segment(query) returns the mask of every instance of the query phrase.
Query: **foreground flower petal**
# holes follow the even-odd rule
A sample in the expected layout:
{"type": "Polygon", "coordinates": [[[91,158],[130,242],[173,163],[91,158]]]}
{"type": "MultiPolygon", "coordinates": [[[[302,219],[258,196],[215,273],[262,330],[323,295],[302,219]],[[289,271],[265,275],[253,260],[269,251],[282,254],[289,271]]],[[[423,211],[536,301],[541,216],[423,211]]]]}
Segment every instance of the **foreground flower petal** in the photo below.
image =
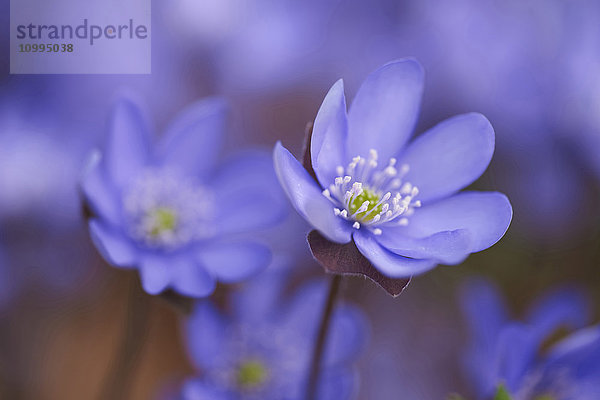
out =
{"type": "Polygon", "coordinates": [[[346,243],[350,241],[351,237],[351,229],[346,222],[339,218],[334,214],[330,203],[322,194],[313,178],[307,172],[302,166],[281,143],[277,143],[274,150],[275,170],[284,189],[297,211],[314,226],[332,241],[339,243],[346,243]]]}
{"type": "Polygon", "coordinates": [[[464,229],[459,229],[451,231],[444,231],[422,238],[415,238],[403,234],[399,228],[388,228],[382,234],[376,237],[377,242],[385,248],[394,253],[407,257],[421,259],[432,259],[445,264],[454,264],[462,262],[466,256],[470,251],[471,237],[468,231],[464,229]]]}
{"type": "Polygon", "coordinates": [[[405,257],[395,254],[381,246],[372,235],[365,234],[361,232],[358,232],[353,235],[354,241],[360,252],[373,263],[374,267],[387,276],[394,278],[406,278],[423,273],[433,268],[436,264],[435,260],[430,260],[414,259],[405,257]]]}
{"type": "Polygon", "coordinates": [[[349,130],[347,146],[347,154],[351,157],[358,155],[366,156],[371,149],[376,149],[382,159],[387,159],[398,154],[410,137],[417,120],[424,83],[424,72],[419,63],[411,59],[403,59],[388,63],[369,75],[360,88],[351,105],[348,118],[349,122],[349,130]]]}
{"type": "Polygon", "coordinates": [[[405,227],[398,228],[398,231],[413,237],[425,237],[439,232],[463,229],[470,233],[471,241],[469,252],[477,252],[485,249],[496,243],[506,232],[512,218],[512,208],[505,195],[494,192],[463,192],[454,196],[423,207],[411,217],[410,223],[405,227]]]}
{"type": "Polygon", "coordinates": [[[323,102],[315,120],[312,135],[310,152],[311,156],[312,165],[319,181],[322,186],[326,186],[336,178],[336,167],[346,164],[346,147],[339,144],[345,142],[348,132],[348,124],[346,112],[346,104],[343,81],[339,80],[332,87],[326,96],[323,102]]]}
{"type": "Polygon", "coordinates": [[[413,141],[399,158],[399,164],[407,164],[410,168],[404,179],[415,184],[419,187],[419,198],[422,202],[426,202],[445,197],[467,186],[476,180],[485,171],[491,160],[494,150],[494,131],[490,123],[482,114],[472,113],[453,117],[437,125],[413,141]]]}

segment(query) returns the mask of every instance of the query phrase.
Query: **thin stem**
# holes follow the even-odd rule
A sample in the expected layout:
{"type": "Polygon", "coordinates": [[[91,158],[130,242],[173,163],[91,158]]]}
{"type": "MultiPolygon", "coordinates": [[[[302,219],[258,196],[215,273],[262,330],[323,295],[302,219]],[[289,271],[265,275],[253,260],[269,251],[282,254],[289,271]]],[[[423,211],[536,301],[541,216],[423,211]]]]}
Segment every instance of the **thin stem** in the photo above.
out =
{"type": "Polygon", "coordinates": [[[314,349],[310,369],[310,373],[307,387],[306,400],[315,400],[317,392],[319,373],[321,368],[321,364],[326,344],[332,314],[339,290],[342,275],[333,275],[333,276],[330,282],[329,291],[321,319],[316,343],[314,349]]]}
{"type": "Polygon", "coordinates": [[[150,296],[143,292],[140,288],[137,280],[132,279],[129,291],[128,305],[124,330],[121,343],[117,349],[117,353],[113,362],[109,367],[99,398],[99,400],[125,400],[130,398],[129,393],[137,363],[147,336],[150,319],[150,296]]]}

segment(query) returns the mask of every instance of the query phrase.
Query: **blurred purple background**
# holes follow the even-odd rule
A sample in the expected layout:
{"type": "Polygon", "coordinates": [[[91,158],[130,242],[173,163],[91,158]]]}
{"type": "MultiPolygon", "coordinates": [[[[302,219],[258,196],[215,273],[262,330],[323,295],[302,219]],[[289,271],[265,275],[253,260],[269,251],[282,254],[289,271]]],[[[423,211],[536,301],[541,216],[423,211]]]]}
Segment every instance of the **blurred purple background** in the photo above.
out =
{"type": "MultiPolygon", "coordinates": [[[[361,399],[440,399],[452,392],[471,393],[460,372],[460,352],[465,343],[465,329],[458,305],[457,287],[470,275],[484,275],[499,284],[517,314],[539,293],[555,284],[570,283],[600,299],[600,26],[600,4],[596,1],[524,0],[496,1],[457,0],[448,2],[375,0],[154,0],[152,6],[152,75],[8,75],[8,37],[3,35],[0,91],[0,389],[7,393],[1,398],[70,399],[94,398],[122,330],[128,282],[136,276],[105,266],[88,239],[78,197],[77,182],[89,153],[102,142],[109,110],[119,92],[128,91],[143,99],[159,129],[187,104],[209,95],[224,95],[234,107],[226,148],[231,151],[250,146],[272,147],[277,139],[299,154],[306,124],[313,119],[328,88],[340,77],[345,81],[348,98],[352,98],[364,76],[387,61],[408,56],[416,57],[426,69],[425,92],[417,134],[452,115],[476,110],[487,116],[496,130],[496,152],[490,168],[474,188],[503,191],[510,197],[514,208],[513,223],[506,238],[490,250],[472,256],[461,267],[441,268],[413,281],[403,296],[393,300],[364,279],[346,279],[342,295],[362,306],[372,323],[371,345],[360,360],[361,399]]],[[[152,399],[170,382],[177,382],[191,370],[180,339],[177,313],[157,299],[146,349],[136,376],[133,399],[152,399]]],[[[292,217],[278,234],[280,254],[296,263],[299,277],[322,274],[310,258],[303,236],[308,228],[292,217]]],[[[5,0],[0,11],[0,21],[8,32],[8,4],[5,0]]]]}

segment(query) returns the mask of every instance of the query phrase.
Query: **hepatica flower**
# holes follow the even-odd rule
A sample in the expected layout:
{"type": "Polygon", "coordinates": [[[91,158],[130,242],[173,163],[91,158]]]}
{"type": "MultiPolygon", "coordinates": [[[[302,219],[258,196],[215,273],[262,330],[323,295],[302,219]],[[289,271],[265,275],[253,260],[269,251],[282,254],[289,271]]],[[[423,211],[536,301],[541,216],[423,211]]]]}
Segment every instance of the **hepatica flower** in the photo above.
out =
{"type": "MultiPolygon", "coordinates": [[[[184,384],[179,400],[303,400],[313,344],[317,334],[319,315],[313,311],[319,308],[327,295],[325,282],[312,282],[300,288],[295,296],[281,303],[282,285],[281,275],[268,274],[252,281],[245,287],[233,295],[231,313],[225,314],[219,311],[208,301],[198,304],[187,325],[187,341],[190,355],[195,365],[201,373],[201,378],[191,379],[184,384]]],[[[317,399],[341,400],[354,398],[357,385],[353,364],[365,344],[367,333],[365,318],[359,310],[347,304],[340,304],[332,318],[325,356],[321,369],[317,399]]]]}
{"type": "Polygon", "coordinates": [[[152,145],[150,132],[139,108],[129,100],[123,99],[117,105],[111,120],[108,141],[103,153],[95,157],[83,179],[82,188],[92,215],[88,225],[94,242],[106,260],[116,267],[133,267],[139,269],[143,287],[148,293],[157,294],[170,287],[182,295],[200,297],[211,294],[217,281],[232,283],[248,278],[266,267],[270,260],[270,252],[265,246],[248,238],[248,234],[257,229],[268,227],[280,219],[285,211],[283,196],[278,193],[276,179],[269,156],[259,151],[246,152],[217,165],[218,155],[222,143],[227,107],[221,99],[212,98],[194,104],[176,118],[156,145],[152,145]]]}
{"type": "Polygon", "coordinates": [[[511,205],[503,194],[492,192],[457,192],[478,178],[488,166],[494,149],[494,130],[485,117],[475,113],[461,115],[448,119],[407,144],[417,119],[423,87],[423,70],[416,60],[402,59],[385,65],[371,74],[362,85],[347,113],[342,79],[335,83],[326,96],[316,117],[304,168],[279,142],[274,149],[275,168],[281,184],[296,209],[316,230],[308,236],[314,256],[330,271],[345,273],[362,273],[377,281],[392,294],[398,294],[406,284],[395,284],[387,278],[406,278],[429,270],[439,263],[459,264],[471,253],[486,249],[498,241],[506,232],[512,217],[511,205]]]}
{"type": "Polygon", "coordinates": [[[600,398],[600,326],[585,327],[589,319],[588,305],[577,291],[570,289],[562,289],[549,293],[538,301],[528,312],[524,322],[510,320],[503,301],[495,288],[484,281],[474,281],[467,286],[462,298],[463,307],[471,333],[469,344],[465,352],[464,367],[468,380],[472,385],[477,399],[486,400],[590,400],[600,398]]]}

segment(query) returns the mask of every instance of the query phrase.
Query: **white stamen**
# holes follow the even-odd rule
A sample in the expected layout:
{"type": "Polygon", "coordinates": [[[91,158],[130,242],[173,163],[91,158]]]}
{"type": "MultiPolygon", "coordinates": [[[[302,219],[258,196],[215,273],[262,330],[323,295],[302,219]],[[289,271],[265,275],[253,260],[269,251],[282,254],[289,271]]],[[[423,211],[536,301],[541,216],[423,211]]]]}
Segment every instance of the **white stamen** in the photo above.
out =
{"type": "Polygon", "coordinates": [[[390,223],[397,225],[408,225],[408,217],[414,213],[415,209],[421,206],[421,201],[413,199],[418,195],[419,191],[417,187],[408,182],[402,181],[409,170],[407,163],[398,167],[396,158],[390,158],[386,166],[379,169],[378,154],[376,150],[370,150],[367,157],[355,156],[345,168],[339,165],[336,169],[337,176],[333,184],[323,191],[323,195],[335,204],[334,214],[352,222],[355,229],[365,226],[377,235],[381,234],[385,224],[390,223]],[[357,208],[357,199],[366,192],[368,199],[361,202],[357,208]]]}
{"type": "Polygon", "coordinates": [[[190,242],[211,236],[215,231],[212,219],[214,212],[214,194],[206,188],[167,169],[148,169],[136,180],[132,184],[123,197],[123,203],[126,219],[131,237],[147,246],[168,249],[172,249],[185,245],[190,242]]]}

